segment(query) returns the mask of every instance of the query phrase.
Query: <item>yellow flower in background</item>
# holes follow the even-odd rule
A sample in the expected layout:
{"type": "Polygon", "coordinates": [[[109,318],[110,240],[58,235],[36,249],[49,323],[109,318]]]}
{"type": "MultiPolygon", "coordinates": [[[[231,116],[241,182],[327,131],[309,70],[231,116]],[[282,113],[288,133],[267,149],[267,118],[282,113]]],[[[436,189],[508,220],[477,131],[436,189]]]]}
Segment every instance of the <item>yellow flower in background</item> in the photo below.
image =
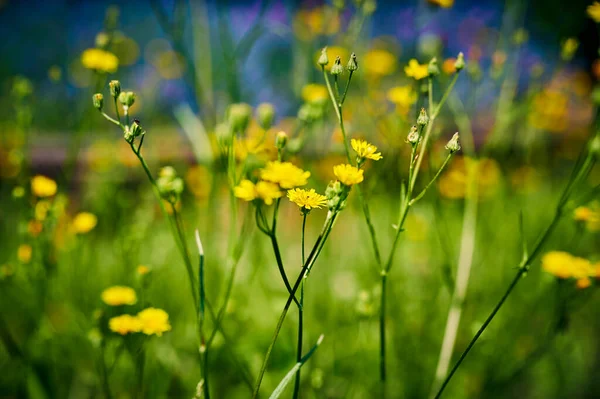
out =
{"type": "Polygon", "coordinates": [[[91,48],[84,51],[81,56],[81,61],[84,67],[88,69],[91,69],[106,73],[113,73],[117,70],[119,63],[118,59],[113,53],[97,48],[91,48]]]}
{"type": "Polygon", "coordinates": [[[264,181],[260,181],[256,184],[255,188],[257,196],[263,200],[266,205],[271,205],[276,198],[280,198],[283,194],[280,190],[279,186],[274,183],[264,181]]]}
{"type": "Polygon", "coordinates": [[[192,193],[197,199],[205,199],[209,196],[212,183],[212,175],[208,168],[202,165],[194,165],[189,168],[186,173],[185,177],[185,181],[186,185],[192,193]]]}
{"type": "Polygon", "coordinates": [[[596,201],[589,206],[583,206],[577,207],[574,211],[574,219],[579,222],[583,222],[588,230],[592,232],[596,232],[600,231],[600,206],[596,201]]]}
{"type": "Polygon", "coordinates": [[[46,200],[39,200],[36,204],[34,209],[35,219],[39,221],[44,221],[46,218],[49,211],[51,207],[51,205],[50,201],[46,200]]]}
{"type": "Polygon", "coordinates": [[[428,76],[428,64],[421,64],[415,59],[411,59],[408,64],[404,69],[406,76],[414,78],[416,80],[420,80],[428,76]]]}
{"type": "Polygon", "coordinates": [[[31,189],[34,195],[41,198],[54,196],[57,191],[57,185],[55,181],[45,176],[37,175],[32,178],[31,183],[31,189]]]}
{"type": "Polygon", "coordinates": [[[145,275],[149,273],[150,273],[150,268],[144,265],[139,265],[136,269],[137,274],[141,276],[145,275]]]}
{"type": "Polygon", "coordinates": [[[445,74],[450,75],[454,74],[456,72],[455,61],[456,63],[456,58],[447,58],[442,64],[442,70],[445,74]]]}
{"type": "Polygon", "coordinates": [[[128,305],[134,305],[137,301],[137,297],[135,292],[132,288],[125,286],[113,286],[104,290],[101,294],[102,301],[106,304],[111,306],[128,305]]]}
{"type": "Polygon", "coordinates": [[[548,131],[554,133],[560,133],[566,131],[569,126],[568,111],[569,99],[566,94],[559,90],[548,88],[535,95],[533,99],[531,110],[528,116],[528,123],[534,128],[548,131]]]}
{"type": "Polygon", "coordinates": [[[43,225],[40,221],[34,220],[30,220],[28,223],[27,228],[28,232],[32,237],[36,237],[41,233],[43,229],[43,225]]]}
{"type": "Polygon", "coordinates": [[[81,212],[76,215],[73,220],[72,225],[73,229],[76,234],[84,234],[89,232],[94,229],[97,224],[97,218],[94,214],[87,212],[81,212]]]}
{"type": "Polygon", "coordinates": [[[301,96],[304,101],[308,103],[321,102],[319,101],[327,100],[329,94],[328,93],[327,89],[324,85],[316,84],[306,84],[302,89],[301,96]]]}
{"type": "Polygon", "coordinates": [[[397,67],[397,63],[395,55],[386,50],[380,49],[375,49],[367,52],[364,56],[362,63],[364,66],[366,73],[378,77],[386,76],[395,72],[397,67]]]}
{"type": "MultiPolygon", "coordinates": [[[[337,46],[327,46],[327,52],[329,60],[329,64],[325,65],[325,70],[329,71],[334,62],[333,62],[338,55],[341,58],[342,64],[344,67],[348,61],[350,57],[350,51],[343,47],[337,46]]],[[[314,65],[321,70],[321,66],[317,62],[321,54],[321,50],[319,50],[315,53],[314,60],[314,65]]]]}
{"type": "Polygon", "coordinates": [[[370,159],[376,161],[382,159],[381,152],[377,152],[377,147],[374,145],[366,141],[362,140],[351,139],[351,145],[354,150],[360,158],[365,159],[370,159]]]}
{"type": "Polygon", "coordinates": [[[347,164],[340,164],[333,167],[334,174],[343,185],[349,186],[361,183],[364,179],[363,170],[357,168],[351,165],[347,164]]]}
{"type": "Polygon", "coordinates": [[[327,6],[322,6],[309,9],[299,10],[294,19],[293,24],[295,32],[301,39],[308,40],[317,35],[332,35],[338,32],[340,27],[340,15],[333,7],[327,6]]]}
{"type": "Polygon", "coordinates": [[[491,197],[498,189],[501,177],[501,171],[499,165],[495,160],[487,158],[475,159],[464,157],[457,157],[440,177],[438,183],[438,187],[441,195],[446,198],[453,199],[465,198],[467,191],[467,186],[468,172],[469,168],[477,168],[477,190],[479,198],[484,198],[491,197]]]}
{"type": "Polygon", "coordinates": [[[575,38],[571,37],[566,39],[563,43],[561,50],[561,58],[566,61],[568,61],[572,59],[576,52],[579,47],[579,41],[575,38]]]}
{"type": "Polygon", "coordinates": [[[410,85],[400,86],[394,87],[388,90],[387,95],[387,99],[391,102],[396,105],[398,110],[402,112],[406,112],[417,100],[417,93],[415,93],[410,85]]]}
{"type": "Polygon", "coordinates": [[[21,244],[18,248],[17,253],[17,257],[20,262],[25,264],[30,262],[32,257],[32,249],[31,245],[25,244],[21,244]]]}
{"type": "Polygon", "coordinates": [[[171,330],[171,326],[169,323],[169,316],[164,310],[156,308],[148,308],[138,313],[137,318],[140,321],[141,325],[140,331],[147,335],[153,335],[162,336],[162,333],[166,332],[171,330]]]}
{"type": "Polygon", "coordinates": [[[577,287],[581,289],[589,287],[591,283],[590,277],[597,277],[597,266],[592,265],[590,261],[586,259],[574,256],[566,252],[560,251],[552,251],[545,254],[542,258],[542,268],[547,272],[559,278],[564,279],[572,278],[577,280],[577,287]]]}
{"type": "Polygon", "coordinates": [[[120,315],[109,319],[109,329],[112,331],[121,335],[125,335],[131,333],[140,332],[142,327],[142,323],[138,317],[129,315],[120,315]]]}
{"type": "Polygon", "coordinates": [[[266,181],[278,184],[282,189],[290,189],[299,186],[307,185],[310,172],[301,169],[289,162],[271,161],[273,162],[268,162],[265,168],[261,169],[260,174],[261,178],[266,181]]]}
{"type": "Polygon", "coordinates": [[[443,8],[450,8],[453,6],[454,2],[454,0],[426,0],[430,3],[439,6],[443,8]]]}
{"type": "Polygon", "coordinates": [[[597,23],[600,23],[600,4],[598,1],[594,1],[592,4],[587,7],[586,11],[588,16],[597,23]]]}
{"type": "Polygon", "coordinates": [[[238,186],[234,187],[234,194],[236,197],[248,202],[252,201],[257,198],[257,195],[254,183],[249,180],[245,179],[240,182],[238,186]]]}
{"type": "Polygon", "coordinates": [[[308,190],[295,188],[297,189],[288,190],[287,195],[290,201],[291,201],[300,207],[309,210],[315,208],[320,208],[326,205],[327,201],[327,197],[323,195],[319,194],[313,189],[308,190]]]}

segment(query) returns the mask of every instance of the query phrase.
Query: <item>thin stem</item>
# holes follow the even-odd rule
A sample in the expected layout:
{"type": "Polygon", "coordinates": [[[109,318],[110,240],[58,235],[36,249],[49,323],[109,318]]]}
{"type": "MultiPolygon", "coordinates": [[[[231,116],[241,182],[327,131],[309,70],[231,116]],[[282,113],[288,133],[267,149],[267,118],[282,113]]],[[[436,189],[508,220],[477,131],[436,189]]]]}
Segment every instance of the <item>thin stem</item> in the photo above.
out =
{"type": "Polygon", "coordinates": [[[384,383],[382,387],[382,396],[385,397],[386,366],[386,305],[387,283],[387,272],[381,272],[381,299],[379,319],[380,335],[380,380],[384,383]]]}
{"type": "Polygon", "coordinates": [[[112,397],[110,387],[108,374],[108,370],[106,364],[105,354],[106,350],[106,343],[104,337],[101,342],[100,349],[100,364],[102,376],[102,383],[104,394],[106,399],[111,399],[112,397]]]}
{"type": "Polygon", "coordinates": [[[344,92],[341,99],[340,104],[344,104],[351,80],[353,75],[353,71],[351,71],[350,70],[349,75],[345,88],[344,92]]]}
{"type": "MultiPolygon", "coordinates": [[[[298,316],[298,329],[297,350],[297,354],[296,358],[297,362],[300,362],[302,358],[303,334],[304,293],[305,279],[304,277],[301,284],[299,315],[298,316]]],[[[301,236],[301,255],[302,265],[304,265],[305,259],[305,230],[307,215],[307,213],[303,212],[303,218],[301,236]]],[[[300,385],[300,369],[297,370],[293,394],[293,398],[296,399],[299,397],[300,385]]]]}
{"type": "Polygon", "coordinates": [[[452,157],[453,153],[449,153],[435,175],[422,191],[410,201],[410,205],[414,205],[417,201],[423,197],[430,186],[435,182],[442,172],[452,157]]]}
{"type": "Polygon", "coordinates": [[[101,111],[102,116],[109,121],[117,125],[118,126],[122,127],[122,126],[121,122],[114,119],[105,113],[106,112],[101,111]]]}
{"type": "Polygon", "coordinates": [[[137,382],[136,397],[140,398],[144,398],[144,376],[145,356],[145,352],[143,348],[142,348],[137,358],[136,364],[137,382]]]}
{"type": "Polygon", "coordinates": [[[435,119],[438,115],[442,107],[446,101],[449,95],[452,91],[455,84],[458,78],[459,74],[460,73],[455,73],[450,83],[446,89],[440,101],[437,105],[434,112],[432,113],[430,117],[435,119]]]}

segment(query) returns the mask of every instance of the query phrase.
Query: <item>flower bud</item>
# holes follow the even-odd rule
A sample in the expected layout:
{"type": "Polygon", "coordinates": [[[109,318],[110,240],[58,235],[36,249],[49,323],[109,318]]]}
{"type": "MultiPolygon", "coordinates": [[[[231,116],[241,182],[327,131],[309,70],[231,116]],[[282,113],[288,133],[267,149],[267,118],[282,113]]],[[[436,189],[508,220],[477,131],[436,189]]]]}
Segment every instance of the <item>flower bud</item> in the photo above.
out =
{"type": "Polygon", "coordinates": [[[97,93],[93,95],[93,106],[100,111],[102,111],[103,107],[103,96],[101,93],[97,93]]]}
{"type": "Polygon", "coordinates": [[[134,138],[139,136],[145,133],[144,129],[141,126],[139,120],[135,119],[132,124],[130,130],[130,131],[134,138]]]}
{"type": "Polygon", "coordinates": [[[318,64],[322,66],[328,65],[329,61],[327,53],[327,47],[325,47],[321,50],[321,54],[318,60],[318,64]]]}
{"type": "Polygon", "coordinates": [[[109,82],[109,85],[111,96],[116,99],[118,98],[121,92],[121,85],[120,81],[116,80],[113,80],[109,82]]]}
{"type": "Polygon", "coordinates": [[[435,76],[439,75],[440,71],[438,66],[437,59],[436,57],[433,57],[430,62],[429,62],[427,71],[428,71],[429,76],[435,76]]]}
{"type": "Polygon", "coordinates": [[[452,154],[456,152],[461,149],[461,147],[459,143],[459,135],[457,131],[446,145],[445,148],[452,154]]]}
{"type": "Polygon", "coordinates": [[[590,143],[589,151],[594,158],[600,158],[600,134],[596,134],[594,138],[590,143]]]}
{"type": "Polygon", "coordinates": [[[268,103],[263,103],[258,106],[256,110],[257,118],[259,124],[263,129],[268,130],[272,126],[275,114],[275,110],[272,104],[268,103]]]}
{"type": "Polygon", "coordinates": [[[252,108],[248,104],[244,103],[239,103],[235,104],[231,104],[228,111],[228,122],[230,127],[233,132],[244,132],[249,124],[252,112],[252,108]]]}
{"type": "Polygon", "coordinates": [[[412,145],[412,146],[416,146],[418,143],[420,139],[417,126],[412,126],[407,137],[406,141],[412,145]]]}
{"type": "Polygon", "coordinates": [[[125,126],[124,135],[124,140],[129,143],[131,144],[133,141],[134,140],[134,136],[132,132],[131,133],[131,129],[129,126],[125,126]]]}
{"type": "Polygon", "coordinates": [[[123,106],[130,107],[134,104],[135,100],[135,96],[136,97],[134,92],[128,91],[130,92],[121,92],[118,98],[120,102],[123,106]]]}
{"type": "Polygon", "coordinates": [[[283,131],[277,132],[275,144],[277,149],[282,150],[286,145],[288,141],[288,135],[283,131]]]}
{"type": "Polygon", "coordinates": [[[184,189],[184,184],[182,179],[178,177],[174,168],[170,166],[167,166],[162,168],[159,172],[159,176],[156,182],[159,191],[162,197],[172,203],[176,202],[182,193],[184,189]]]}
{"type": "Polygon", "coordinates": [[[343,73],[343,68],[341,64],[341,58],[338,56],[337,56],[334,62],[334,64],[331,68],[331,74],[335,76],[340,75],[343,73]]]}
{"type": "Polygon", "coordinates": [[[357,62],[356,55],[355,53],[352,53],[350,57],[350,59],[347,64],[347,70],[351,72],[356,71],[358,68],[358,66],[357,62]]]}
{"type": "Polygon", "coordinates": [[[454,64],[454,67],[457,72],[462,70],[465,66],[464,54],[461,52],[459,52],[459,53],[454,64]]]}
{"type": "Polygon", "coordinates": [[[417,125],[422,126],[426,126],[429,122],[429,118],[425,109],[426,108],[421,108],[419,115],[417,119],[417,125]]]}

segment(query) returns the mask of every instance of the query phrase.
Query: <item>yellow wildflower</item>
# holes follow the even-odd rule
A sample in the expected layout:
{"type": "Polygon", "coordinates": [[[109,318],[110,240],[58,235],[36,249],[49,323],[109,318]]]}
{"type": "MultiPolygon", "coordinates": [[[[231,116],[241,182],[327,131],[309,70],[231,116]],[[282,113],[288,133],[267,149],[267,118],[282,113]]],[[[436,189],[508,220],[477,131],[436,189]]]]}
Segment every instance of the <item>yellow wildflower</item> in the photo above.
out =
{"type": "Polygon", "coordinates": [[[380,49],[375,49],[367,52],[364,56],[362,63],[367,74],[380,77],[389,75],[396,71],[397,65],[396,57],[393,54],[386,50],[380,49]]]}
{"type": "Polygon", "coordinates": [[[363,170],[357,168],[351,165],[347,164],[342,164],[334,166],[333,170],[335,175],[341,183],[347,186],[354,185],[360,183],[364,180],[363,170]]]}
{"type": "Polygon", "coordinates": [[[456,60],[455,58],[447,58],[442,64],[442,70],[445,74],[450,75],[455,74],[456,70],[455,64],[456,60]]]}
{"type": "Polygon", "coordinates": [[[585,278],[578,279],[576,283],[577,288],[582,289],[583,289],[587,288],[591,286],[591,281],[589,277],[585,277],[585,278]]]}
{"type": "Polygon", "coordinates": [[[319,208],[326,205],[327,201],[327,197],[323,195],[319,194],[313,189],[308,190],[295,188],[297,189],[288,190],[287,197],[293,202],[301,208],[309,210],[315,208],[319,208]]]}
{"type": "Polygon", "coordinates": [[[377,147],[374,145],[366,141],[362,140],[351,139],[351,145],[354,150],[357,154],[359,158],[364,159],[370,159],[376,161],[382,159],[381,152],[377,153],[377,147]]]}
{"type": "Polygon", "coordinates": [[[280,198],[283,194],[280,190],[278,185],[270,182],[263,181],[259,181],[255,187],[257,195],[263,200],[266,205],[271,205],[276,198],[280,198]]]}
{"type": "Polygon", "coordinates": [[[30,245],[26,244],[22,244],[18,247],[17,254],[18,259],[21,263],[25,263],[25,264],[30,262],[32,257],[32,248],[30,245]]]}
{"type": "Polygon", "coordinates": [[[581,206],[575,209],[574,214],[574,220],[585,223],[587,230],[594,232],[600,231],[600,208],[597,203],[594,202],[591,206],[581,206]]]}
{"type": "Polygon", "coordinates": [[[38,197],[50,197],[55,195],[57,191],[57,185],[55,181],[45,176],[37,175],[32,178],[31,183],[31,189],[34,195],[38,197]]]}
{"type": "Polygon", "coordinates": [[[464,198],[467,194],[468,172],[471,168],[476,168],[477,178],[477,192],[480,198],[484,198],[491,197],[498,189],[501,177],[501,171],[499,165],[495,160],[487,158],[482,158],[478,160],[466,157],[457,157],[451,164],[447,170],[440,176],[438,184],[440,194],[444,197],[452,199],[464,198]]]}
{"type": "Polygon", "coordinates": [[[391,102],[395,104],[400,112],[404,113],[417,101],[417,95],[409,84],[405,86],[400,86],[394,87],[388,90],[387,95],[387,99],[391,102]]]}
{"type": "Polygon", "coordinates": [[[84,51],[81,56],[81,61],[84,67],[88,69],[91,69],[106,73],[112,73],[116,72],[119,63],[117,57],[112,53],[101,49],[95,48],[91,48],[84,51]]]}
{"type": "Polygon", "coordinates": [[[594,1],[592,4],[587,7],[586,11],[588,16],[597,23],[600,23],[600,4],[598,1],[594,1]]]}
{"type": "Polygon", "coordinates": [[[148,274],[150,272],[150,268],[147,266],[143,265],[139,265],[136,269],[137,274],[141,276],[148,274]]]}
{"type": "Polygon", "coordinates": [[[561,50],[561,58],[566,61],[568,61],[572,59],[576,52],[579,46],[579,41],[575,38],[571,37],[566,39],[563,43],[561,50]]]}
{"type": "Polygon", "coordinates": [[[197,199],[205,199],[209,197],[210,190],[212,183],[212,174],[205,166],[201,165],[194,165],[189,168],[186,173],[185,178],[186,185],[192,193],[197,199]]]}
{"type": "Polygon", "coordinates": [[[429,2],[430,3],[438,6],[444,8],[450,8],[453,6],[454,2],[454,0],[428,0],[429,2]]]}
{"type": "Polygon", "coordinates": [[[316,84],[306,84],[302,89],[301,96],[304,101],[308,103],[320,102],[328,99],[328,93],[327,89],[324,85],[316,84]]]}
{"type": "Polygon", "coordinates": [[[27,227],[28,231],[28,232],[32,237],[36,237],[41,233],[43,229],[43,225],[40,221],[34,220],[30,220],[27,227]]]}
{"type": "Polygon", "coordinates": [[[43,221],[46,219],[49,209],[50,211],[51,206],[51,202],[47,200],[40,200],[36,203],[34,212],[35,216],[35,219],[39,221],[43,221]]]}
{"type": "Polygon", "coordinates": [[[109,329],[114,332],[123,335],[136,332],[140,332],[142,327],[142,323],[138,317],[124,314],[124,315],[116,316],[109,319],[109,329]]]}
{"type": "Polygon", "coordinates": [[[87,233],[92,230],[96,226],[97,222],[97,218],[94,214],[87,212],[81,212],[76,215],[73,220],[72,225],[73,229],[76,234],[83,234],[87,233]]]}
{"type": "Polygon", "coordinates": [[[135,292],[132,288],[124,286],[114,286],[108,288],[103,291],[101,295],[102,301],[108,305],[112,306],[127,305],[134,305],[137,301],[137,297],[135,292]]]}
{"type": "Polygon", "coordinates": [[[590,261],[586,259],[574,256],[568,253],[560,251],[550,251],[542,257],[542,266],[545,271],[561,279],[573,278],[577,281],[576,286],[581,289],[588,288],[591,284],[590,277],[596,277],[598,265],[592,265],[590,261]]]}
{"type": "Polygon", "coordinates": [[[148,308],[138,313],[137,317],[141,323],[141,327],[140,331],[147,335],[151,335],[154,334],[158,336],[161,336],[163,332],[171,331],[171,325],[169,324],[168,315],[164,310],[156,308],[148,308]]]}
{"type": "Polygon", "coordinates": [[[268,162],[265,168],[261,169],[260,174],[262,179],[277,184],[284,189],[290,189],[299,186],[307,185],[310,172],[301,169],[289,162],[272,161],[274,162],[268,162]]]}
{"type": "Polygon", "coordinates": [[[414,78],[415,80],[419,80],[424,78],[428,76],[428,64],[421,64],[415,59],[411,59],[408,64],[404,69],[406,76],[414,78]]]}
{"type": "Polygon", "coordinates": [[[254,183],[249,180],[245,179],[240,182],[239,185],[234,188],[234,194],[236,197],[248,202],[252,201],[257,198],[257,195],[254,183]]]}

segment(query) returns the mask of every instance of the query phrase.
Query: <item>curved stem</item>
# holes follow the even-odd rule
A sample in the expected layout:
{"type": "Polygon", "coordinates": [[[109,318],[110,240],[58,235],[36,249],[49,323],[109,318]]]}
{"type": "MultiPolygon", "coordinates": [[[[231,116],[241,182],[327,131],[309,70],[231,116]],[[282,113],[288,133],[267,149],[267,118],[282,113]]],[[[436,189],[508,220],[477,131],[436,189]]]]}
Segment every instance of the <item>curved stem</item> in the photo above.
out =
{"type": "MultiPolygon", "coordinates": [[[[297,350],[297,354],[296,359],[299,363],[302,359],[303,333],[304,293],[305,279],[303,279],[301,284],[300,293],[300,303],[298,319],[298,327],[297,350]]],[[[305,230],[307,214],[303,212],[303,218],[301,236],[301,254],[302,266],[305,261],[305,230]]],[[[300,369],[297,370],[293,394],[293,398],[296,399],[299,397],[300,385],[300,369]]]]}

